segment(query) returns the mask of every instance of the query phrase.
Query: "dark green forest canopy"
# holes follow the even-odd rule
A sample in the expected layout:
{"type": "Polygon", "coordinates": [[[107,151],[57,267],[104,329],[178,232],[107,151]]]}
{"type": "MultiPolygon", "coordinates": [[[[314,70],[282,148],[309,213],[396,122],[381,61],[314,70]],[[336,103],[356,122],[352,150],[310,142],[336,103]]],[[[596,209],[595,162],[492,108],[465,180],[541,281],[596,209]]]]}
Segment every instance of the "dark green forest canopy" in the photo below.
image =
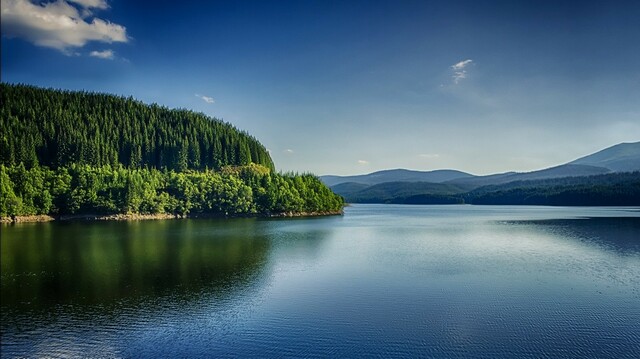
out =
{"type": "Polygon", "coordinates": [[[99,167],[106,165],[114,167],[121,164],[128,168],[150,168],[183,171],[189,169],[199,170],[218,169],[228,165],[244,165],[255,163],[274,170],[273,162],[265,147],[254,138],[229,124],[203,114],[183,109],[170,109],[156,105],[148,105],[133,99],[105,94],[45,89],[24,85],[17,85],[2,83],[0,87],[1,92],[0,127],[0,163],[10,167],[21,163],[28,168],[39,165],[55,168],[66,166],[72,163],[83,164],[99,167]]]}
{"type": "Polygon", "coordinates": [[[640,205],[640,171],[588,176],[513,182],[500,185],[487,186],[476,189],[463,195],[465,202],[475,204],[506,205],[548,205],[571,206],[635,206],[640,205]]]}

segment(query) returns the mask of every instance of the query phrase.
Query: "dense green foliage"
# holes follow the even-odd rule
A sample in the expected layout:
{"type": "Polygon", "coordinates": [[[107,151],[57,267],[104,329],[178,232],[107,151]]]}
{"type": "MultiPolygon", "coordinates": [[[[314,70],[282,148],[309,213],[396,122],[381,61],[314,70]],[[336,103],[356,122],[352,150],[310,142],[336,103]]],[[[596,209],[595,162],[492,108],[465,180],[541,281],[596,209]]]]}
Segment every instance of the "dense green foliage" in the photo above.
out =
{"type": "Polygon", "coordinates": [[[13,85],[2,83],[0,87],[0,163],[9,166],[24,164],[27,169],[39,165],[55,168],[68,166],[73,163],[98,167],[123,165],[128,168],[150,168],[183,171],[189,169],[197,170],[218,169],[228,165],[260,164],[272,170],[274,166],[266,149],[254,138],[228,124],[200,113],[184,110],[174,110],[156,105],[147,105],[133,99],[104,94],[43,89],[24,85],[13,85]]]}
{"type": "Polygon", "coordinates": [[[640,171],[630,173],[618,173],[590,176],[569,177],[526,181],[517,181],[501,184],[484,186],[471,190],[462,185],[416,182],[393,182],[361,187],[356,184],[342,184],[334,186],[334,190],[345,197],[346,202],[361,203],[431,204],[461,204],[528,205],[640,205],[640,171]]]}
{"type": "Polygon", "coordinates": [[[126,213],[155,214],[166,213],[183,215],[204,214],[227,215],[270,214],[293,212],[333,212],[342,210],[343,199],[332,192],[313,175],[276,174],[270,155],[256,139],[226,123],[189,110],[173,110],[155,105],[146,105],[133,99],[103,94],[54,90],[22,85],[0,84],[2,106],[0,112],[0,216],[47,214],[113,214],[126,213]]]}
{"type": "Polygon", "coordinates": [[[234,215],[340,211],[343,206],[343,199],[332,192],[313,175],[275,174],[265,167],[253,164],[239,167],[226,167],[219,171],[189,171],[181,172],[151,169],[133,169],[122,166],[112,167],[108,165],[97,167],[75,164],[55,169],[38,166],[27,168],[21,164],[16,166],[0,165],[0,216],[47,214],[104,214],[133,213],[150,214],[167,213],[184,215],[213,214],[225,216],[234,215]]]}

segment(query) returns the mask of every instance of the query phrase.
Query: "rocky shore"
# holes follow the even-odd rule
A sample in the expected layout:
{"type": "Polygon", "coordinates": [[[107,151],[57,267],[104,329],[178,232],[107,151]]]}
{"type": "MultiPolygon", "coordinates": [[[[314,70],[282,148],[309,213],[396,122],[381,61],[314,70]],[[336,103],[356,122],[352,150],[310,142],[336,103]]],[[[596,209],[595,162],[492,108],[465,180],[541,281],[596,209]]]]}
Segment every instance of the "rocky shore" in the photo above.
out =
{"type": "Polygon", "coordinates": [[[320,212],[292,212],[257,214],[236,214],[230,215],[203,213],[192,214],[184,216],[176,214],[112,214],[108,215],[92,214],[66,215],[59,215],[55,216],[47,215],[15,216],[0,217],[0,223],[27,223],[57,221],[126,221],[149,220],[158,220],[188,218],[279,218],[308,217],[325,216],[342,215],[344,211],[324,211],[320,212]]]}

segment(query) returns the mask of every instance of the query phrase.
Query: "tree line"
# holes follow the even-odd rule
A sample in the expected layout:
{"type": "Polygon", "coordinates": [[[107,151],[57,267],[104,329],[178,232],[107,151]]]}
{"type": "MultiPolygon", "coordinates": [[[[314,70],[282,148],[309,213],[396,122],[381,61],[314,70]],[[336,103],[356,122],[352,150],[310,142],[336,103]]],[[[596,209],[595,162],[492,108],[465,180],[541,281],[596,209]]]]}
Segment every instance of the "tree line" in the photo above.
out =
{"type": "Polygon", "coordinates": [[[114,167],[108,165],[97,167],[84,164],[74,164],[54,169],[36,165],[28,169],[24,164],[10,166],[0,165],[0,216],[12,216],[46,214],[54,215],[73,214],[113,214],[124,213],[157,214],[165,213],[183,215],[212,214],[224,216],[240,215],[315,212],[336,212],[342,210],[344,203],[342,197],[335,194],[315,176],[310,174],[278,174],[261,165],[229,166],[217,171],[212,170],[179,172],[171,170],[159,170],[151,168],[128,168],[121,165],[114,167]]]}

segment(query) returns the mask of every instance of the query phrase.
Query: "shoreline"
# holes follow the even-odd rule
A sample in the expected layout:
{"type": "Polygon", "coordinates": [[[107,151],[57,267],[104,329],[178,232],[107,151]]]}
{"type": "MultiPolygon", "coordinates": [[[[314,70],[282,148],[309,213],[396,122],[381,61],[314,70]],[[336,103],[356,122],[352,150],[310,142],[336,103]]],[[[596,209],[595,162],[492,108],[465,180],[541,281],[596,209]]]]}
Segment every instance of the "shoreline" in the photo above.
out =
{"type": "Polygon", "coordinates": [[[294,212],[272,213],[256,213],[227,215],[211,213],[197,213],[185,215],[171,214],[164,213],[160,214],[110,214],[106,215],[94,214],[62,215],[38,215],[20,216],[0,217],[0,224],[35,223],[57,221],[128,221],[151,220],[186,219],[207,219],[216,218],[220,219],[239,218],[288,218],[309,217],[332,216],[343,215],[344,211],[322,211],[320,212],[294,212]]]}

